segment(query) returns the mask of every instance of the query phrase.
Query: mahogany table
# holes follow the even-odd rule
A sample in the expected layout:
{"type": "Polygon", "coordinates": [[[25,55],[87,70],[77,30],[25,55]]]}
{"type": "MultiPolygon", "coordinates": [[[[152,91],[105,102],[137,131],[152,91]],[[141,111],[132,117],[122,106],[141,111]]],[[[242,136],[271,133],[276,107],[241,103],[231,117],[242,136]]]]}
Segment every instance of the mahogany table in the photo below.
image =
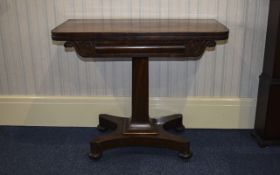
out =
{"type": "Polygon", "coordinates": [[[105,114],[99,114],[99,121],[98,130],[112,129],[114,131],[107,135],[97,137],[90,142],[91,150],[90,157],[94,159],[100,158],[103,151],[117,147],[136,146],[146,146],[167,148],[178,151],[181,158],[190,158],[192,154],[190,150],[190,142],[185,138],[169,133],[168,129],[174,129],[181,132],[185,129],[182,122],[182,114],[176,114],[155,119],[149,117],[149,66],[148,68],[149,57],[168,57],[173,58],[177,57],[196,58],[201,57],[207,47],[214,47],[216,44],[216,40],[224,40],[228,38],[229,31],[226,27],[215,20],[191,19],[173,20],[137,19],[130,20],[96,19],[71,19],[58,26],[52,30],[52,39],[58,41],[66,41],[64,47],[74,47],[81,59],[89,61],[94,61],[93,57],[104,58],[108,57],[115,59],[119,57],[132,57],[132,118],[119,117],[105,114]]]}

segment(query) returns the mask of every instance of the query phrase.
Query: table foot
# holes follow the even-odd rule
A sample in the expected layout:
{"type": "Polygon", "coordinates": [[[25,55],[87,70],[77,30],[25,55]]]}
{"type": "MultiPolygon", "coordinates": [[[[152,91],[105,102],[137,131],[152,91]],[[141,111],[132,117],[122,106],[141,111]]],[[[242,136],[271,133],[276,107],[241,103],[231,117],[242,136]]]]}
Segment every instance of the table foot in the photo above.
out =
{"type": "Polygon", "coordinates": [[[183,124],[183,118],[182,114],[174,114],[172,115],[166,116],[155,119],[155,120],[158,125],[162,125],[164,129],[168,130],[170,129],[174,129],[179,132],[181,132],[185,130],[185,128],[183,124]]]}
{"type": "Polygon", "coordinates": [[[93,160],[97,160],[101,158],[102,154],[95,154],[89,153],[89,158],[93,160]]]}
{"type": "Polygon", "coordinates": [[[179,152],[178,155],[180,158],[185,159],[190,159],[192,157],[192,153],[190,152],[179,152]]]}
{"type": "Polygon", "coordinates": [[[109,129],[102,126],[100,124],[97,126],[97,130],[100,130],[98,131],[104,132],[108,130],[109,129]]]}
{"type": "Polygon", "coordinates": [[[90,158],[94,159],[98,159],[102,156],[102,152],[106,150],[121,147],[141,146],[150,147],[154,147],[165,148],[173,150],[178,151],[181,158],[187,159],[191,157],[190,142],[186,138],[175,135],[168,132],[167,129],[178,129],[184,128],[182,121],[182,115],[178,114],[168,116],[157,119],[153,119],[151,120],[154,127],[156,127],[156,134],[148,134],[150,133],[143,134],[143,129],[140,134],[136,132],[128,134],[124,133],[124,129],[128,126],[125,125],[129,122],[128,118],[119,117],[103,114],[99,116],[99,125],[102,129],[104,128],[113,130],[114,131],[106,135],[100,136],[92,140],[90,144],[91,150],[90,158]]]}
{"type": "Polygon", "coordinates": [[[104,131],[108,129],[109,129],[113,130],[117,128],[118,124],[119,126],[121,121],[122,122],[123,118],[124,119],[126,118],[110,115],[104,114],[100,114],[99,117],[99,125],[97,127],[98,130],[104,131]]]}

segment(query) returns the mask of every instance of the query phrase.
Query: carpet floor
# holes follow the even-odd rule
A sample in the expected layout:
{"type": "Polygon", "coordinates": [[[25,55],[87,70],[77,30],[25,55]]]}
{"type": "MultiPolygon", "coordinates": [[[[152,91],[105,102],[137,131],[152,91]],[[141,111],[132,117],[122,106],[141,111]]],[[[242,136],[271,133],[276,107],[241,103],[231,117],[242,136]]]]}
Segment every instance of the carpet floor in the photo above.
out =
{"type": "Polygon", "coordinates": [[[187,130],[179,135],[187,137],[191,140],[191,145],[193,156],[190,160],[186,161],[179,158],[176,152],[164,149],[152,148],[123,148],[115,149],[104,152],[103,157],[97,161],[90,160],[87,156],[89,149],[89,141],[98,135],[102,134],[94,128],[67,128],[45,127],[14,127],[0,126],[0,175],[153,175],[225,175],[280,175],[280,147],[275,146],[263,148],[258,147],[255,141],[250,135],[250,130],[187,130]]]}

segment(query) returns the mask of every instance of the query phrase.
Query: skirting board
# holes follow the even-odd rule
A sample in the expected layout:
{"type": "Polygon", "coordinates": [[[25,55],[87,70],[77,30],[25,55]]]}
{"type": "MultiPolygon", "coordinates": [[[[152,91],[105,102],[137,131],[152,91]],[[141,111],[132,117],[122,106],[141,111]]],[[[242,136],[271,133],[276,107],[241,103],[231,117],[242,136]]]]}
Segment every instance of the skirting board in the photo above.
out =
{"type": "MultiPolygon", "coordinates": [[[[86,127],[95,127],[98,123],[98,115],[102,113],[128,117],[130,116],[131,108],[130,103],[132,98],[122,97],[42,97],[20,96],[0,96],[0,125],[41,126],[63,126],[86,127]]],[[[196,128],[251,129],[254,125],[255,115],[256,99],[250,98],[218,98],[190,97],[186,98],[152,97],[150,100],[150,113],[151,117],[163,116],[176,113],[181,113],[184,117],[184,125],[188,128],[196,128]]]]}

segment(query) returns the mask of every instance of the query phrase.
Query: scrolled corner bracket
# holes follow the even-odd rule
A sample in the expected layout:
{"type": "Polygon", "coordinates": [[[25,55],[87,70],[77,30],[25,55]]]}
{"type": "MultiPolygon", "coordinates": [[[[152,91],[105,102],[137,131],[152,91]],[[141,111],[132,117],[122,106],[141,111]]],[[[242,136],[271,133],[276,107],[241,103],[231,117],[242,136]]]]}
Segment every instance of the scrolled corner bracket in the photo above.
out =
{"type": "Polygon", "coordinates": [[[70,41],[66,41],[64,44],[65,49],[66,48],[70,48],[74,47],[74,43],[70,41]]]}
{"type": "Polygon", "coordinates": [[[215,47],[216,45],[216,41],[214,40],[208,40],[207,45],[207,47],[215,47]]]}
{"type": "Polygon", "coordinates": [[[185,45],[186,51],[186,55],[189,56],[194,57],[198,57],[202,56],[202,55],[208,46],[209,47],[215,47],[216,45],[216,41],[214,40],[191,40],[187,41],[185,45]]]}
{"type": "Polygon", "coordinates": [[[95,47],[95,43],[92,41],[66,41],[64,45],[65,48],[73,47],[78,55],[84,58],[91,58],[95,56],[96,54],[95,47]]]}

